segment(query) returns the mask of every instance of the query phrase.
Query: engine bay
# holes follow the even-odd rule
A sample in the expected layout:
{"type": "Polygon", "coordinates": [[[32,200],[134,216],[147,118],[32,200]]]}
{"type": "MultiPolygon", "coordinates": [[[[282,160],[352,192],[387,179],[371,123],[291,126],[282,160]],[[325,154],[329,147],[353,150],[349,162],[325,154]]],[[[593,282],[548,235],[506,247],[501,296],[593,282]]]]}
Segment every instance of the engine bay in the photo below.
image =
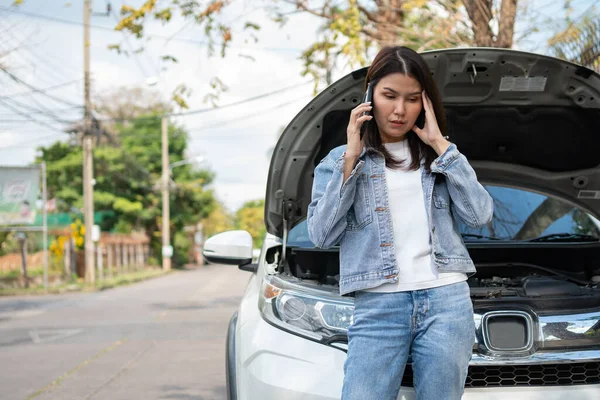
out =
{"type": "MultiPolygon", "coordinates": [[[[480,305],[489,305],[507,301],[514,302],[515,300],[538,309],[578,309],[598,307],[600,303],[600,246],[596,244],[569,244],[548,246],[541,244],[527,244],[529,245],[472,246],[469,250],[478,272],[468,278],[472,299],[480,305]]],[[[337,248],[327,249],[288,247],[284,263],[280,262],[281,247],[275,247],[267,253],[267,262],[278,264],[276,269],[280,276],[314,288],[320,286],[329,290],[339,285],[339,253],[337,248]]]]}

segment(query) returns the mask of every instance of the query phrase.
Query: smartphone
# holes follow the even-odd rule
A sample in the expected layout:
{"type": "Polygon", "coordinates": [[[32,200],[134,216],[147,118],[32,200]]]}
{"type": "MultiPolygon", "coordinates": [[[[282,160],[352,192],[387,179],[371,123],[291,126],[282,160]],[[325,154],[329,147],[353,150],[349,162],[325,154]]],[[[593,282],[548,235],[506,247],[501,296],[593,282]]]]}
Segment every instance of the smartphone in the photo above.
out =
{"type": "Polygon", "coordinates": [[[423,108],[416,121],[415,124],[418,128],[423,129],[425,122],[425,109],[423,108]]]}
{"type": "MultiPolygon", "coordinates": [[[[370,82],[367,87],[363,101],[363,103],[372,102],[373,97],[373,93],[372,82],[370,82]]],[[[366,112],[362,114],[365,115],[371,115],[371,112],[366,112]]]]}
{"type": "MultiPolygon", "coordinates": [[[[373,82],[370,82],[367,87],[364,98],[363,99],[363,103],[371,102],[372,104],[373,94],[373,82]]],[[[360,137],[361,141],[366,131],[366,125],[368,121],[366,121],[361,127],[360,137]]],[[[372,115],[372,108],[371,111],[367,111],[362,114],[362,116],[367,115],[372,115]]]]}

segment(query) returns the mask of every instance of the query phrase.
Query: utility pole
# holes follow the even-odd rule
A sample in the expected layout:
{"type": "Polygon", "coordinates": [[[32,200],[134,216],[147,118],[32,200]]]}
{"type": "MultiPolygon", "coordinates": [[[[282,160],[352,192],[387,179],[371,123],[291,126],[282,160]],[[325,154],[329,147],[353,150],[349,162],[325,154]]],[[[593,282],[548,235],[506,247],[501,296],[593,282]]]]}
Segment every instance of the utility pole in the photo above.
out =
{"type": "Polygon", "coordinates": [[[94,244],[92,236],[94,208],[93,197],[93,187],[92,183],[93,177],[93,141],[91,133],[91,112],[90,89],[90,26],[91,0],[85,0],[84,3],[84,128],[82,141],[83,149],[83,187],[84,201],[85,251],[85,263],[86,269],[85,273],[86,281],[95,286],[94,244]]]}
{"type": "Polygon", "coordinates": [[[163,270],[167,271],[171,269],[171,257],[173,252],[170,243],[170,215],[169,192],[169,180],[170,176],[169,169],[168,138],[168,117],[163,115],[161,122],[161,133],[162,155],[162,184],[161,186],[162,192],[162,264],[163,270]]]}

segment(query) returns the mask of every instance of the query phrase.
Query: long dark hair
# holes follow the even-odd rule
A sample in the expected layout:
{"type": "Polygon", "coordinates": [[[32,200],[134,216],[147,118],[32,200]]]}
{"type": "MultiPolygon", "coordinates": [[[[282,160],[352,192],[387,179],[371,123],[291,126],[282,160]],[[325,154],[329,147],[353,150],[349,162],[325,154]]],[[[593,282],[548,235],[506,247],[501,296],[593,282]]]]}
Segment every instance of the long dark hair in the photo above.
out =
{"type": "MultiPolygon", "coordinates": [[[[418,81],[427,94],[432,104],[441,133],[445,136],[447,129],[447,123],[438,88],[434,81],[430,70],[424,59],[416,52],[406,47],[400,46],[382,48],[376,56],[368,70],[365,82],[365,91],[368,84],[372,82],[376,85],[380,79],[392,73],[401,73],[409,76],[418,81]]],[[[394,169],[400,168],[406,160],[397,160],[388,152],[382,142],[375,119],[365,122],[365,144],[369,152],[375,150],[384,156],[387,167],[394,169]]],[[[407,138],[411,156],[410,170],[418,170],[422,159],[425,163],[425,168],[430,172],[430,165],[437,156],[434,150],[419,139],[415,132],[411,130],[407,134],[407,138]]],[[[373,99],[373,108],[377,106],[373,99]]]]}

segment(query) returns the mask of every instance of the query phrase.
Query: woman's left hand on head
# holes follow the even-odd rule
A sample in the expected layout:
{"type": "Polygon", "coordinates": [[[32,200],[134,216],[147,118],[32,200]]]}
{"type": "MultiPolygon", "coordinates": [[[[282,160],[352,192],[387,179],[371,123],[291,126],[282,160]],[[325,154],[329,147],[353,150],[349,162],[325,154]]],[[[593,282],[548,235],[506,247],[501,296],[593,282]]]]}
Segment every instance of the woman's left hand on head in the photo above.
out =
{"type": "Polygon", "coordinates": [[[449,144],[442,134],[438,125],[433,107],[425,91],[422,91],[422,97],[423,107],[425,111],[425,122],[423,128],[420,128],[415,125],[412,129],[424,143],[430,146],[440,155],[445,152],[449,144]]]}

